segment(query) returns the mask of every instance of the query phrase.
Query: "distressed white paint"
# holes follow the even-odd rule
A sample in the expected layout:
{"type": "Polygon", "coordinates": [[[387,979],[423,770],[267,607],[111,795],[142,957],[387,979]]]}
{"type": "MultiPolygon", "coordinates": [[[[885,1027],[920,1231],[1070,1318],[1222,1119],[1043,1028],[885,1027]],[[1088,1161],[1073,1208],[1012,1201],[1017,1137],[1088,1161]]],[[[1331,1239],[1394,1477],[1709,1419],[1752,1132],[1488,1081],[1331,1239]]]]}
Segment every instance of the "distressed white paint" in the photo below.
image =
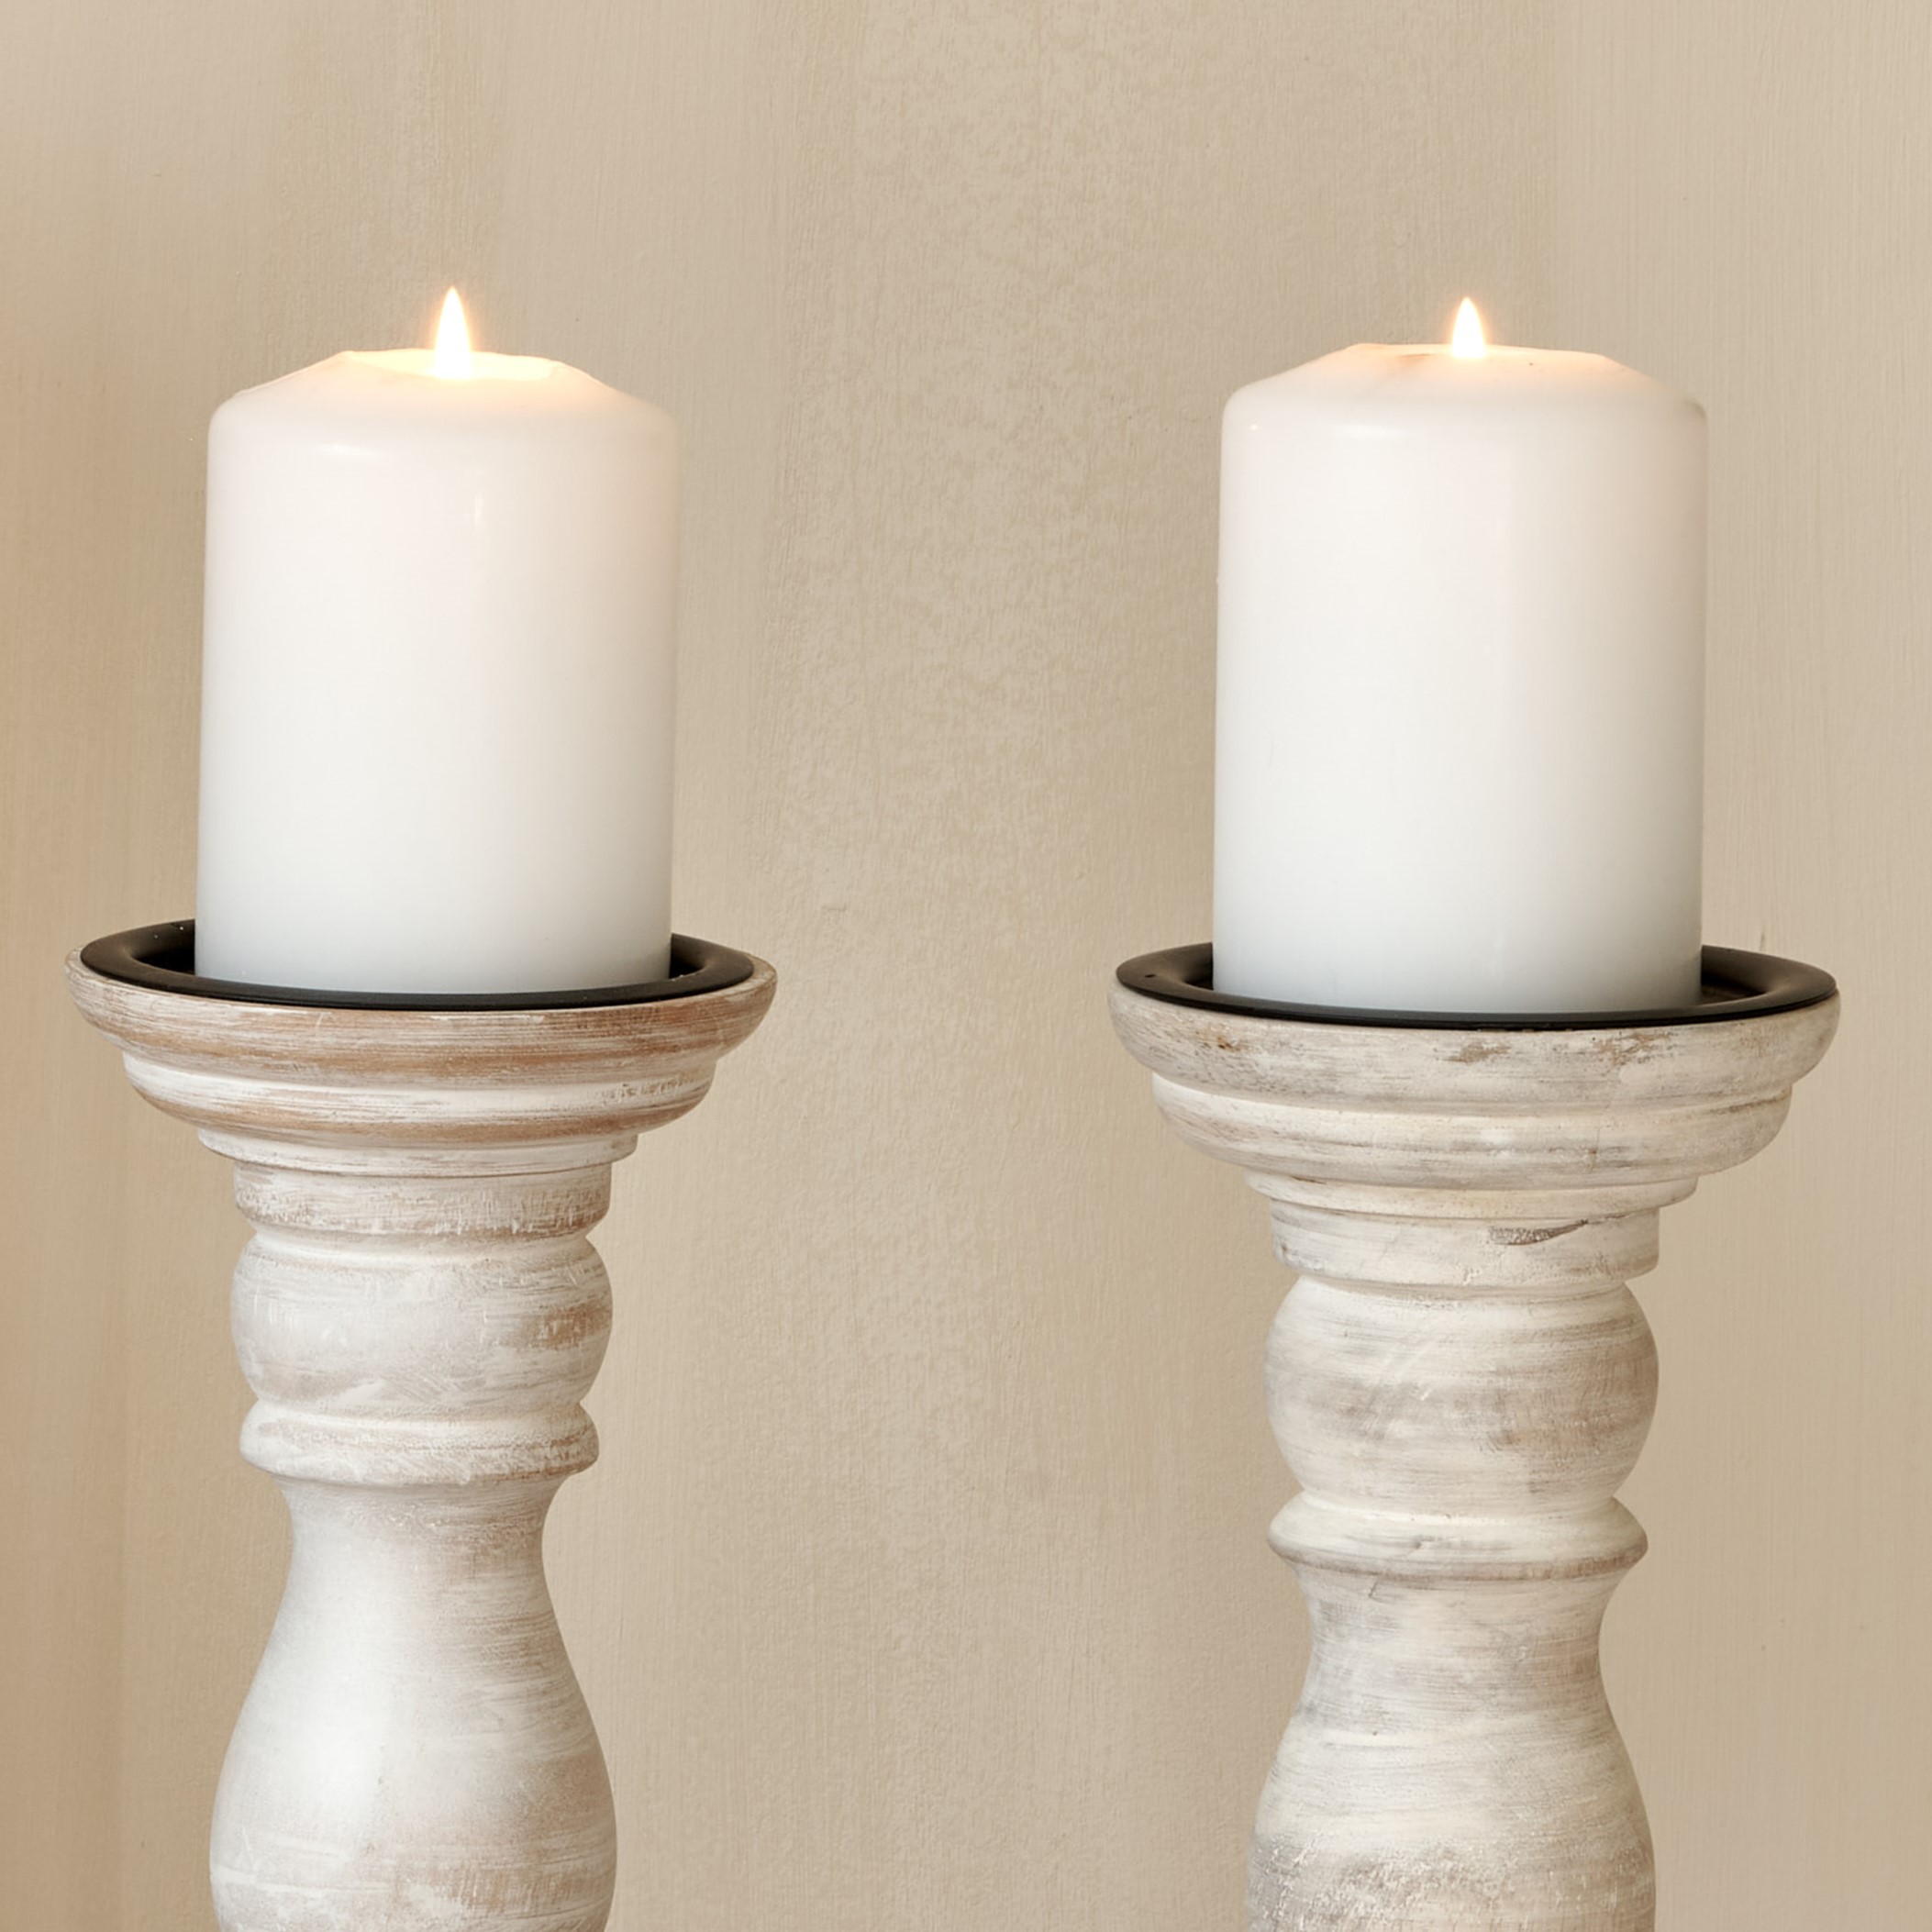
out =
{"type": "Polygon", "coordinates": [[[69,982],[85,1016],[121,1048],[136,1088],[235,1161],[237,1203],[257,1229],[235,1273],[232,1320],[241,1366],[258,1398],[243,1429],[243,1453],[282,1485],[295,1531],[288,1590],[221,1773],[211,1849],[212,1886],[223,1932],[594,1931],[606,1922],[615,1882],[616,1828],[602,1752],[558,1632],[542,1570],[542,1524],[557,1487],[596,1457],[596,1432],[580,1405],[600,1365],[611,1321],[610,1284],[586,1234],[608,1207],[611,1163],[704,1096],[716,1061],[756,1027],[774,990],[769,966],[737,988],[656,1005],[520,1013],[386,1013],[245,1005],[154,992],[100,978],[72,960],[69,982]]]}
{"type": "Polygon", "coordinates": [[[1602,1691],[1596,1636],[1611,1591],[1644,1550],[1643,1532],[1614,1495],[1638,1456],[1655,1401],[1656,1350],[1627,1279],[1655,1265],[1659,1208],[1689,1194],[1700,1176],[1749,1159],[1779,1130],[1793,1085],[1823,1054],[1837,1023],[1838,1000],[1786,1015],[1674,1027],[1499,1033],[1335,1027],[1226,1015],[1161,1003],[1116,986],[1112,1012],[1122,1040],[1153,1073],[1157,1102],[1185,1141],[1241,1167],[1271,1204],[1277,1255],[1300,1274],[1270,1333],[1266,1385],[1274,1433],[1301,1488],[1270,1534],[1302,1582],[1314,1629],[1309,1673],[1261,1798],[1249,1870],[1249,1917],[1257,1932],[1404,1927],[1444,1932],[1647,1932],[1656,1918],[1651,1843],[1638,1789],[1602,1691]]]}

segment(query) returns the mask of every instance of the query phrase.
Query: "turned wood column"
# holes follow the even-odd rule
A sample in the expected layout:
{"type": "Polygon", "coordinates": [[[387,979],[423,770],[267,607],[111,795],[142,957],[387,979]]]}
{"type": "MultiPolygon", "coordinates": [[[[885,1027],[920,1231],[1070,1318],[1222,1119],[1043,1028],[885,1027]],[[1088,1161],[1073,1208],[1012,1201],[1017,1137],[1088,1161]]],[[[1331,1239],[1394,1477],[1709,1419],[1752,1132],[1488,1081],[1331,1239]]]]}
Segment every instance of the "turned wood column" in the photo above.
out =
{"type": "Polygon", "coordinates": [[[760,961],[738,984],[683,996],[574,1010],[404,1011],[259,1004],[123,983],[75,958],[69,977],[82,1012],[121,1048],[134,1086],[235,1162],[237,1201],[255,1229],[233,1279],[233,1329],[242,1369],[258,1399],[242,1431],[243,1454],[282,1486],[294,1529],[287,1592],[228,1750],[217,1799],[210,1862],[217,1913],[225,1932],[596,1932],[609,1915],[616,1852],[612,1803],[600,1747],[558,1632],[542,1570],[542,1524],[557,1487],[597,1455],[596,1431],[580,1405],[599,1368],[611,1322],[610,1283],[587,1233],[608,1207],[611,1164],[704,1096],[717,1060],[749,1035],[772,999],[774,975],[760,961]]]}
{"type": "Polygon", "coordinates": [[[1242,1168],[1269,1203],[1277,1255],[1299,1274],[1269,1335],[1266,1380],[1271,1426],[1301,1491],[1274,1521],[1270,1541],[1294,1569],[1309,1607],[1313,1649],[1305,1685],[1261,1797],[1249,1867],[1249,1913],[1256,1932],[1377,1927],[1473,1932],[1644,1932],[1655,1923],[1652,1849],[1638,1789],[1603,1693],[1597,1632],[1611,1591],[1645,1549],[1644,1533],[1614,1494],[1638,1456],[1655,1404],[1656,1350],[1628,1280],[1656,1264],[1659,1209],[1691,1194],[1699,1177],[1749,1159],[1777,1133],[1793,1083],[1820,1059],[1837,1022],[1837,999],[1698,1023],[1497,1030],[1338,1024],[1185,1005],[1116,984],[1112,1015],[1127,1049],[1152,1071],[1156,1102],[1184,1141],[1242,1168]]]}

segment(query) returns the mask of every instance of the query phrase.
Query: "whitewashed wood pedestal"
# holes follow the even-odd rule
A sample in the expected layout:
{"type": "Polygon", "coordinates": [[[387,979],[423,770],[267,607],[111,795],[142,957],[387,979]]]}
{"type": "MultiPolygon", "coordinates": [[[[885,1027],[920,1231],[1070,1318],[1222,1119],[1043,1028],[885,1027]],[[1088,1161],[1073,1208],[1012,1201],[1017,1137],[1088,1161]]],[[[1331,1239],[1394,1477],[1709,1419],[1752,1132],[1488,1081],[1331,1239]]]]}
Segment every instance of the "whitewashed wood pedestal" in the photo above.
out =
{"type": "Polygon", "coordinates": [[[773,995],[769,966],[724,989],[631,1005],[508,1011],[374,1010],[246,1003],[128,983],[92,972],[74,958],[69,980],[82,1012],[119,1047],[135,1088],[235,1162],[238,1204],[256,1227],[233,1280],[233,1327],[242,1368],[258,1398],[243,1429],[243,1453],[282,1485],[294,1527],[288,1588],[222,1770],[210,1862],[217,1916],[226,1932],[594,1932],[605,1924],[615,1885],[616,1828],[603,1756],[557,1628],[542,1570],[542,1522],[558,1486],[596,1457],[596,1432],[580,1405],[600,1365],[611,1321],[610,1284],[586,1233],[607,1210],[612,1162],[704,1097],[717,1060],[751,1033],[773,995]]]}
{"type": "Polygon", "coordinates": [[[1656,1263],[1659,1210],[1768,1144],[1784,1119],[1792,1086],[1825,1052],[1838,1018],[1835,996],[1783,1012],[1690,1024],[1501,1031],[1338,1024],[1202,1009],[1115,985],[1112,1016],[1127,1049],[1152,1072],[1156,1102],[1184,1141],[1240,1167],[1270,1204],[1277,1256],[1299,1273],[1268,1339],[1266,1386],[1274,1435],[1301,1487],[1270,1533],[1305,1593],[1314,1639],[1306,1680],[1260,1802],[1249,1867],[1249,1914],[1256,1932],[1411,1927],[1422,1932],[1643,1932],[1654,1924],[1653,1852],[1642,1802],[1599,1680],[1597,1631],[1612,1589],[1645,1549],[1644,1533],[1614,1495],[1638,1458],[1655,1404],[1656,1350],[1627,1281],[1656,1263]]]}

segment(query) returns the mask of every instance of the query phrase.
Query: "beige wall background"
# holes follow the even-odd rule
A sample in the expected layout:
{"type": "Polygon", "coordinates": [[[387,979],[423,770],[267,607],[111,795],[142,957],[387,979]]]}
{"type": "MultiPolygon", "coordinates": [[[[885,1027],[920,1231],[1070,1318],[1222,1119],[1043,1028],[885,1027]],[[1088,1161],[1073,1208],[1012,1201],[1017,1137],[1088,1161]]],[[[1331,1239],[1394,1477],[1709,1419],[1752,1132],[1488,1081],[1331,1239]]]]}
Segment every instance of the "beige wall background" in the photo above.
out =
{"type": "Polygon", "coordinates": [[[228,1349],[225,1278],[243,1237],[222,1164],[137,1102],[59,985],[70,945],[191,905],[203,431],[224,395],[336,350],[421,339],[445,281],[461,283],[487,345],[557,355],[668,405],[687,436],[678,918],[779,963],[780,1005],[704,1109],[629,1162],[602,1243],[618,1282],[618,1338],[594,1398],[605,1460],[564,1493],[550,1538],[559,1607],[610,1755],[624,1834],[618,1929],[1234,1926],[1251,1808],[1305,1651],[1296,1592],[1262,1538],[1287,1484],[1260,1412],[1259,1350],[1285,1282],[1239,1181],[1173,1143],[1104,1022],[1105,977],[1121,956],[1206,933],[1217,410],[1235,385],[1352,339],[1432,337],[1467,289],[1504,338],[1600,349],[1698,394],[1714,426],[1708,932],[1831,965],[1848,991],[1841,1040],[1773,1151],[1668,1217],[1665,1266],[1641,1288],[1666,1365],[1659,1425],[1627,1496],[1653,1536],[1606,1634],[1613,1694],[1648,1792],[1674,1932],[1913,1932],[1932,1897],[1931,1357],[1920,1194],[1932,1149],[1926,750],[1932,717],[1931,16],[1916,0],[837,0],[431,5],[360,0],[14,0],[0,8],[0,621],[5,657],[5,1281],[0,1316],[0,1926],[159,1932],[205,1924],[204,1830],[223,1743],[272,1616],[286,1550],[280,1501],[233,1447],[247,1396],[228,1349]]]}

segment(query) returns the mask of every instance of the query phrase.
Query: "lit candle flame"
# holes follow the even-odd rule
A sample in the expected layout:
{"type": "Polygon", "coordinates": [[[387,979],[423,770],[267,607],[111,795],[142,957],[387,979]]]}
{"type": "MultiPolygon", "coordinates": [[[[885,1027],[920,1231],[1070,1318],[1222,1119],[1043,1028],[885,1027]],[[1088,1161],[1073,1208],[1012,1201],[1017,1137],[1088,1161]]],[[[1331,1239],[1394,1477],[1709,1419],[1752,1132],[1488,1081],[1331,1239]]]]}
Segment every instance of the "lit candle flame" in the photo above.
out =
{"type": "Polygon", "coordinates": [[[1479,359],[1486,355],[1486,343],[1481,318],[1471,300],[1466,297],[1461,302],[1456,315],[1449,346],[1453,356],[1463,359],[1479,359]]]}
{"type": "Polygon", "coordinates": [[[437,378],[467,379],[473,375],[472,352],[465,316],[456,290],[452,286],[446,294],[438,328],[432,361],[432,372],[437,378]]]}

